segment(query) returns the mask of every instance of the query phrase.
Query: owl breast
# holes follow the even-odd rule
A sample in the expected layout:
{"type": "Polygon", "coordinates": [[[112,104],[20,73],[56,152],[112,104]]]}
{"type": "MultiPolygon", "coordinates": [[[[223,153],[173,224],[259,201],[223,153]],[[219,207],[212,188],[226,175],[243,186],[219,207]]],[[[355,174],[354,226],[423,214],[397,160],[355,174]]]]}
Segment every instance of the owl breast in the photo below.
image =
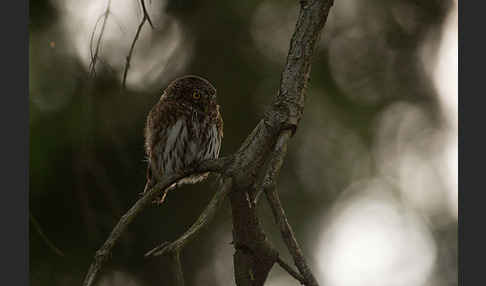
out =
{"type": "MultiPolygon", "coordinates": [[[[153,172],[160,176],[172,174],[183,170],[205,160],[218,158],[222,139],[216,123],[208,117],[204,116],[200,118],[197,116],[181,116],[171,125],[158,131],[156,143],[150,151],[149,158],[150,163],[153,172]]],[[[190,176],[181,180],[177,184],[195,183],[206,178],[208,173],[190,176]]]]}

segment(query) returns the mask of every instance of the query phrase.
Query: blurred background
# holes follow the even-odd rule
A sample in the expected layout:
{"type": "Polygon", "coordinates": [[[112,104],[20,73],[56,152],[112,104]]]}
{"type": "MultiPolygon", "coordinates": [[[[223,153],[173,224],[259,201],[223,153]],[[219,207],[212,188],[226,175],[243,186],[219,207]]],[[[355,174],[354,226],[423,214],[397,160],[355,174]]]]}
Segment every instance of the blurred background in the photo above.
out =
{"type": "MultiPolygon", "coordinates": [[[[457,85],[457,0],[336,0],[315,52],[303,119],[290,147],[279,181],[279,191],[290,222],[310,264],[322,286],[439,286],[457,285],[458,154],[457,85]]],[[[30,176],[30,285],[80,285],[94,255],[122,214],[135,202],[145,183],[143,132],[145,117],[169,81],[183,74],[197,74],[210,80],[217,88],[225,126],[222,155],[234,152],[258,121],[277,91],[290,40],[299,10],[298,1],[280,0],[252,1],[145,0],[154,28],[144,24],[134,49],[126,80],[126,91],[121,86],[125,62],[135,33],[143,15],[138,0],[30,0],[29,46],[30,176]]],[[[121,239],[99,280],[99,285],[170,285],[166,258],[144,259],[142,254],[163,241],[175,239],[189,227],[209,201],[214,191],[213,179],[204,183],[184,187],[169,194],[163,207],[151,207],[138,216],[121,239]]],[[[212,223],[184,250],[182,258],[187,285],[234,285],[232,259],[230,207],[227,201],[212,223]]],[[[261,200],[259,206],[263,226],[285,260],[291,262],[266,202],[261,200]]],[[[276,265],[270,273],[267,285],[299,285],[276,265]]]]}

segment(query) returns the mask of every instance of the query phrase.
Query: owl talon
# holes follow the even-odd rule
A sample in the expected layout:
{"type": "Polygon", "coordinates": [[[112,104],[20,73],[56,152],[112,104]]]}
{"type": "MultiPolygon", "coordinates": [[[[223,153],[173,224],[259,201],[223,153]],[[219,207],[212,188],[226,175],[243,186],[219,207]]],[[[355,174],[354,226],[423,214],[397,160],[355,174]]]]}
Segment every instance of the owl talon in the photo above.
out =
{"type": "Polygon", "coordinates": [[[161,198],[160,199],[156,199],[152,202],[158,206],[160,206],[165,200],[165,198],[168,192],[167,191],[166,189],[163,193],[161,198]]]}

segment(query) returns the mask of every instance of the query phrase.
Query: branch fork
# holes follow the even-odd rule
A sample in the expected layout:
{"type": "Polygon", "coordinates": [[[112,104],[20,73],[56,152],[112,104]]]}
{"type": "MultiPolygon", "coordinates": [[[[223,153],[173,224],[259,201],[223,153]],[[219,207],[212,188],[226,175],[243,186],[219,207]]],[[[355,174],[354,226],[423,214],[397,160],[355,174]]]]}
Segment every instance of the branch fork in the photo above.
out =
{"type": "MultiPolygon", "coordinates": [[[[104,244],[96,253],[95,258],[87,274],[83,286],[92,286],[97,273],[105,262],[117,240],[133,220],[152,200],[156,194],[184,177],[196,173],[213,172],[222,173],[220,186],[208,205],[195,222],[183,235],[174,242],[162,244],[147,252],[146,257],[167,255],[171,258],[176,286],[184,285],[180,256],[183,247],[211,220],[227,195],[230,199],[233,222],[233,240],[235,245],[249,247],[250,253],[236,246],[234,256],[235,278],[237,286],[263,286],[272,266],[277,263],[302,284],[309,286],[319,286],[305,260],[301,249],[289,224],[276,190],[276,181],[286,154],[288,141],[294,133],[303,114],[304,96],[309,78],[312,55],[321,31],[334,0],[301,0],[301,9],[291,41],[286,65],[282,73],[279,91],[270,110],[246,139],[234,155],[215,160],[206,161],[195,168],[171,176],[160,181],[138,200],[119,221],[104,244]],[[258,195],[261,191],[265,193],[284,241],[293,259],[298,272],[279,258],[278,253],[267,239],[259,221],[255,206],[258,195]],[[255,181],[266,162],[263,179],[258,185],[255,181]],[[248,200],[256,193],[255,200],[248,200]]],[[[143,24],[147,21],[152,24],[145,7],[144,0],[141,0],[144,16],[138,28],[127,59],[123,81],[124,86],[132,52],[143,24]]]]}
{"type": "MultiPolygon", "coordinates": [[[[150,189],[140,198],[136,202],[121,218],[116,225],[103,245],[95,254],[94,260],[89,269],[84,281],[83,286],[89,286],[93,284],[97,274],[111,254],[111,250],[122,234],[138,214],[150,204],[157,194],[179,180],[183,178],[196,173],[213,172],[222,172],[222,168],[223,168],[232,161],[231,157],[225,157],[217,159],[204,161],[195,168],[192,168],[184,171],[179,174],[175,174],[165,178],[150,189]]],[[[214,201],[214,196],[213,199],[210,203],[214,201]]]]}

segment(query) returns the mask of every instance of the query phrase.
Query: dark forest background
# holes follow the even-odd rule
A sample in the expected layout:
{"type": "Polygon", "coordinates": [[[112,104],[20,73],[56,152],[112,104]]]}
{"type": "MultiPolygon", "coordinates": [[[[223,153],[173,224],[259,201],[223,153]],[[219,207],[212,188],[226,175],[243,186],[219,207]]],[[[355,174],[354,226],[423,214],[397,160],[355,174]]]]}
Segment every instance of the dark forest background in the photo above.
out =
{"type": "MultiPolygon", "coordinates": [[[[303,120],[291,143],[279,183],[281,199],[307,258],[319,281],[325,286],[422,286],[457,286],[457,2],[449,0],[335,0],[314,57],[303,120]]],[[[260,119],[276,92],[298,11],[298,0],[231,1],[147,0],[147,9],[156,28],[144,25],[134,49],[125,90],[121,85],[126,55],[143,15],[138,0],[30,0],[29,42],[30,214],[30,285],[80,285],[96,250],[102,244],[121,215],[134,203],[145,184],[143,129],[146,115],[169,81],[184,74],[195,74],[207,78],[216,86],[225,126],[221,155],[232,153],[260,119]],[[99,38],[100,42],[96,66],[89,68],[99,38]],[[108,5],[108,17],[103,17],[108,5]]],[[[100,279],[99,285],[166,285],[167,263],[163,258],[143,259],[143,253],[163,241],[175,239],[189,227],[210,199],[214,189],[214,179],[169,193],[164,206],[150,208],[140,215],[122,238],[100,279]]],[[[233,280],[230,207],[227,203],[213,221],[182,253],[186,285],[234,285],[233,280]]],[[[286,252],[266,202],[262,199],[259,206],[265,229],[282,254],[286,252]]],[[[299,285],[275,266],[267,285],[299,285]]]]}

